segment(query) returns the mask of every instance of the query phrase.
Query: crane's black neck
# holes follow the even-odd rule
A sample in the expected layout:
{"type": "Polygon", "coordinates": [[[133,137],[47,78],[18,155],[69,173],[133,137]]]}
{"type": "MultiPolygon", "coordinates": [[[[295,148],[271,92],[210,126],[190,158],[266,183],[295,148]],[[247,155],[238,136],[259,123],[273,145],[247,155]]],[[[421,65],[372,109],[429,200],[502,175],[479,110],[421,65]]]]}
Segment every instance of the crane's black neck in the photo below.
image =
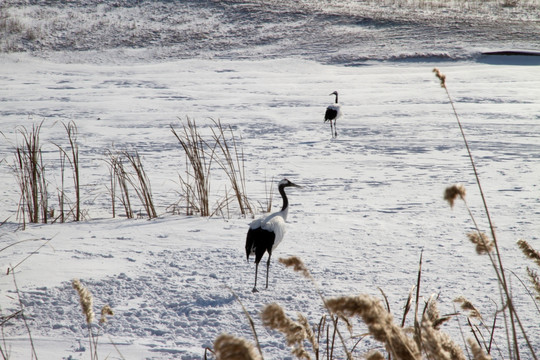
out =
{"type": "Polygon", "coordinates": [[[337,105],[338,101],[338,93],[333,94],[335,95],[335,102],[337,105]]]}
{"type": "Polygon", "coordinates": [[[281,195],[283,201],[283,205],[281,211],[285,211],[288,207],[288,199],[284,189],[285,187],[284,185],[280,185],[279,187],[279,191],[281,195]]]}

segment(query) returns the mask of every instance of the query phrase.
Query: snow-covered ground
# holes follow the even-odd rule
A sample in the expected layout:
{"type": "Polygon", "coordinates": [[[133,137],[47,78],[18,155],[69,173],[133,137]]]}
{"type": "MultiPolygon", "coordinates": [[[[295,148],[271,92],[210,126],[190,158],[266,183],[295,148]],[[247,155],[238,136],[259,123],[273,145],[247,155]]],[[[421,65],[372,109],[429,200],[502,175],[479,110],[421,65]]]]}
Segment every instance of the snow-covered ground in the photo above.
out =
{"type": "MultiPolygon", "coordinates": [[[[431,71],[435,65],[443,71],[472,148],[498,234],[505,266],[524,281],[527,262],[514,244],[521,237],[540,249],[539,196],[540,160],[540,72],[523,57],[484,58],[485,62],[373,63],[358,67],[332,66],[299,59],[283,59],[263,61],[186,60],[134,65],[57,64],[23,55],[3,55],[0,93],[2,122],[0,219],[10,218],[0,229],[1,246],[32,239],[1,251],[0,305],[4,315],[18,308],[13,278],[4,271],[40,248],[15,270],[37,355],[42,359],[90,358],[84,321],[71,280],[78,277],[94,295],[96,308],[108,303],[115,311],[98,346],[100,358],[150,358],[200,358],[219,333],[226,332],[252,339],[248,322],[227,286],[234,290],[255,320],[266,358],[288,358],[290,354],[280,334],[264,329],[257,314],[265,303],[279,302],[291,315],[300,310],[315,324],[324,312],[312,284],[279,264],[277,258],[295,254],[305,261],[326,296],[367,293],[380,297],[379,287],[384,290],[395,313],[400,314],[409,290],[415,283],[420,255],[423,250],[422,296],[439,293],[441,313],[454,313],[453,299],[462,294],[474,303],[491,322],[498,299],[496,281],[487,257],[477,255],[464,235],[473,227],[461,202],[452,211],[441,197],[446,186],[459,181],[468,187],[468,200],[483,229],[487,226],[461,136],[446,95],[431,71]],[[265,182],[286,177],[304,187],[288,191],[291,204],[287,237],[274,254],[268,290],[251,293],[255,265],[245,262],[244,241],[250,219],[238,216],[205,218],[169,214],[166,208],[178,200],[178,175],[184,173],[184,155],[169,126],[179,127],[186,116],[196,120],[202,132],[218,117],[238,135],[245,154],[248,196],[265,203],[265,182]],[[66,145],[65,131],[60,122],[74,121],[78,128],[85,221],[31,226],[24,231],[17,230],[18,187],[11,169],[18,128],[43,122],[41,137],[51,190],[59,183],[57,143],[66,145]],[[112,218],[107,187],[109,180],[105,151],[110,149],[139,151],[149,176],[159,215],[158,220],[112,218]],[[338,123],[338,139],[331,139],[329,127],[321,121],[325,107],[334,99],[327,94],[338,89],[345,116],[338,123]]],[[[540,345],[537,308],[516,277],[510,275],[516,304],[537,349],[540,345]]],[[[30,358],[30,344],[21,320],[5,325],[4,340],[13,360],[30,358]]],[[[212,174],[212,200],[216,202],[224,191],[225,175],[217,168],[212,174]]],[[[458,342],[457,317],[444,327],[458,342]]],[[[377,344],[364,339],[357,349],[358,356],[377,344]]],[[[281,204],[274,184],[274,210],[281,204]]],[[[498,330],[498,345],[505,349],[502,330],[498,330]]]]}
{"type": "MultiPolygon", "coordinates": [[[[253,340],[248,322],[229,288],[235,292],[254,319],[266,360],[292,358],[281,335],[262,326],[258,313],[265,304],[278,301],[292,317],[299,310],[315,325],[324,312],[313,284],[278,263],[277,258],[296,254],[305,261],[325,296],[366,293],[381,297],[382,288],[398,320],[411,286],[416,284],[419,258],[423,254],[421,295],[439,294],[440,313],[455,313],[454,298],[464,296],[474,303],[491,326],[499,299],[495,275],[487,257],[477,255],[465,235],[474,227],[462,202],[451,209],[443,199],[445,186],[460,182],[468,188],[467,200],[483,231],[488,229],[472,170],[449,100],[431,70],[436,66],[443,71],[473,153],[496,230],[517,307],[535,349],[540,354],[537,305],[524,288],[528,263],[515,244],[523,238],[540,251],[540,56],[483,56],[484,51],[540,49],[539,5],[533,0],[520,1],[514,6],[502,6],[501,2],[350,1],[198,0],[174,1],[49,1],[8,0],[0,3],[0,228],[0,309],[3,317],[19,309],[18,287],[38,359],[90,359],[87,331],[71,279],[78,278],[93,292],[96,311],[107,303],[115,312],[98,341],[100,359],[199,359],[222,331],[253,340]],[[285,176],[304,188],[289,190],[290,208],[286,238],[273,254],[269,288],[253,295],[254,264],[245,262],[244,240],[251,218],[242,217],[232,205],[228,216],[198,217],[171,213],[181,190],[179,175],[185,175],[185,157],[170,128],[180,129],[187,117],[195,120],[203,135],[209,136],[213,118],[232,129],[244,153],[248,196],[254,203],[267,204],[266,187],[273,185],[273,211],[282,205],[275,184],[285,176]],[[22,140],[21,130],[42,124],[40,136],[51,204],[58,214],[57,190],[61,181],[58,146],[68,147],[64,126],[71,120],[77,125],[84,221],[31,225],[22,231],[16,213],[20,195],[13,169],[15,148],[22,140]],[[137,150],[151,182],[158,219],[112,217],[107,152],[137,150]],[[337,125],[338,137],[333,139],[322,115],[338,89],[344,113],[337,125]],[[16,266],[15,278],[5,270],[16,266]]],[[[0,345],[14,359],[32,358],[28,331],[19,317],[4,325],[0,345]]],[[[215,163],[211,175],[211,207],[231,188],[223,171],[215,163]]],[[[442,327],[460,344],[459,322],[466,323],[461,314],[442,327]]],[[[354,355],[359,357],[379,345],[367,338],[360,342],[354,355]]],[[[503,353],[507,345],[501,319],[495,341],[503,353]]],[[[142,205],[133,197],[134,210],[144,213],[142,205]]],[[[65,186],[73,198],[69,170],[65,186]]],[[[358,321],[354,334],[364,333],[365,327],[358,321]]],[[[260,266],[259,281],[264,280],[265,266],[260,266]]]]}

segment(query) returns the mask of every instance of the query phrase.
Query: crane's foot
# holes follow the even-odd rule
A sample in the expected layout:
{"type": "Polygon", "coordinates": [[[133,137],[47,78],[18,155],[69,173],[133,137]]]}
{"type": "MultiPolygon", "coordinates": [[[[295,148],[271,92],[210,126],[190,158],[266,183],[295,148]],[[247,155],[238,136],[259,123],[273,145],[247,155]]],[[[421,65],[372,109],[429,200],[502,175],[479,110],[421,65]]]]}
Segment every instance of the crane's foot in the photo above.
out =
{"type": "Polygon", "coordinates": [[[257,288],[255,286],[252,290],[253,293],[255,293],[259,292],[257,288]]]}

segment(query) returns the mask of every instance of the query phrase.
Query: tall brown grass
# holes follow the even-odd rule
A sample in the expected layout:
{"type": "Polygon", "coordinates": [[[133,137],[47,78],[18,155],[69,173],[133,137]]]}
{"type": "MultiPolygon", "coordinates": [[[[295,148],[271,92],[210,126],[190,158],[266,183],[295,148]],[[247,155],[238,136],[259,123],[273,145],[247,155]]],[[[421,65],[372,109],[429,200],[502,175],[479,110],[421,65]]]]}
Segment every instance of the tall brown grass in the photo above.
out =
{"type": "Polygon", "coordinates": [[[48,196],[47,185],[40,141],[40,133],[43,122],[38,125],[33,125],[31,131],[23,127],[18,128],[18,132],[22,137],[22,143],[18,144],[15,151],[15,159],[13,168],[20,190],[20,197],[17,213],[24,229],[26,225],[26,220],[31,223],[36,223],[40,222],[47,223],[48,215],[48,196]]]}
{"type": "Polygon", "coordinates": [[[215,151],[217,144],[210,146],[203,138],[199,132],[195,122],[187,116],[186,123],[182,123],[182,129],[178,132],[171,124],[171,130],[183,149],[186,157],[186,172],[184,177],[180,176],[180,181],[186,201],[186,213],[190,214],[194,211],[198,212],[202,216],[210,216],[209,194],[210,192],[210,174],[211,166],[215,156],[215,151]]]}
{"type": "Polygon", "coordinates": [[[64,209],[66,196],[65,193],[64,182],[65,162],[66,158],[72,170],[72,175],[75,197],[75,206],[68,211],[73,214],[73,221],[82,221],[80,182],[79,148],[77,141],[77,135],[78,131],[75,122],[71,121],[66,124],[62,123],[65,129],[69,144],[69,148],[68,150],[61,146],[56,144],[60,152],[61,185],[59,196],[60,218],[61,222],[65,222],[65,214],[64,209]]]}
{"type": "Polygon", "coordinates": [[[185,122],[182,122],[182,128],[177,131],[171,124],[171,130],[184,151],[186,167],[184,176],[180,175],[181,193],[185,200],[187,216],[197,212],[202,216],[211,216],[226,211],[229,215],[231,199],[235,199],[240,213],[245,216],[249,214],[253,215],[255,210],[247,194],[246,183],[245,156],[239,142],[242,138],[236,136],[231,127],[224,127],[220,121],[213,120],[210,127],[211,137],[204,137],[193,119],[187,117],[185,122]],[[232,196],[226,186],[224,196],[216,202],[213,208],[210,204],[210,180],[214,162],[222,170],[229,181],[232,196]]]}

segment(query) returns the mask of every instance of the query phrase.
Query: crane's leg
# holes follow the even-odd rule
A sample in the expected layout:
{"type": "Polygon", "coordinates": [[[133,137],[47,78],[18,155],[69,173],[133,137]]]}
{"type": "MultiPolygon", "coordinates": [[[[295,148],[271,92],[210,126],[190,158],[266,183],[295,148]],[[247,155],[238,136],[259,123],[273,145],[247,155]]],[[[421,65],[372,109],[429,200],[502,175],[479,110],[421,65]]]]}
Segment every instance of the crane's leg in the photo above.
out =
{"type": "Polygon", "coordinates": [[[252,291],[253,293],[258,292],[257,287],[256,289],[257,280],[258,264],[257,262],[256,264],[255,279],[255,283],[253,288],[252,291]]]}
{"type": "Polygon", "coordinates": [[[266,288],[268,288],[269,271],[270,261],[271,257],[271,253],[270,252],[268,258],[267,262],[267,266],[266,281],[266,288]]]}
{"type": "Polygon", "coordinates": [[[333,128],[333,124],[332,120],[328,121],[330,122],[331,130],[331,135],[333,138],[334,129],[333,128]]]}
{"type": "Polygon", "coordinates": [[[336,120],[334,120],[334,137],[337,137],[337,129],[336,120]]]}

